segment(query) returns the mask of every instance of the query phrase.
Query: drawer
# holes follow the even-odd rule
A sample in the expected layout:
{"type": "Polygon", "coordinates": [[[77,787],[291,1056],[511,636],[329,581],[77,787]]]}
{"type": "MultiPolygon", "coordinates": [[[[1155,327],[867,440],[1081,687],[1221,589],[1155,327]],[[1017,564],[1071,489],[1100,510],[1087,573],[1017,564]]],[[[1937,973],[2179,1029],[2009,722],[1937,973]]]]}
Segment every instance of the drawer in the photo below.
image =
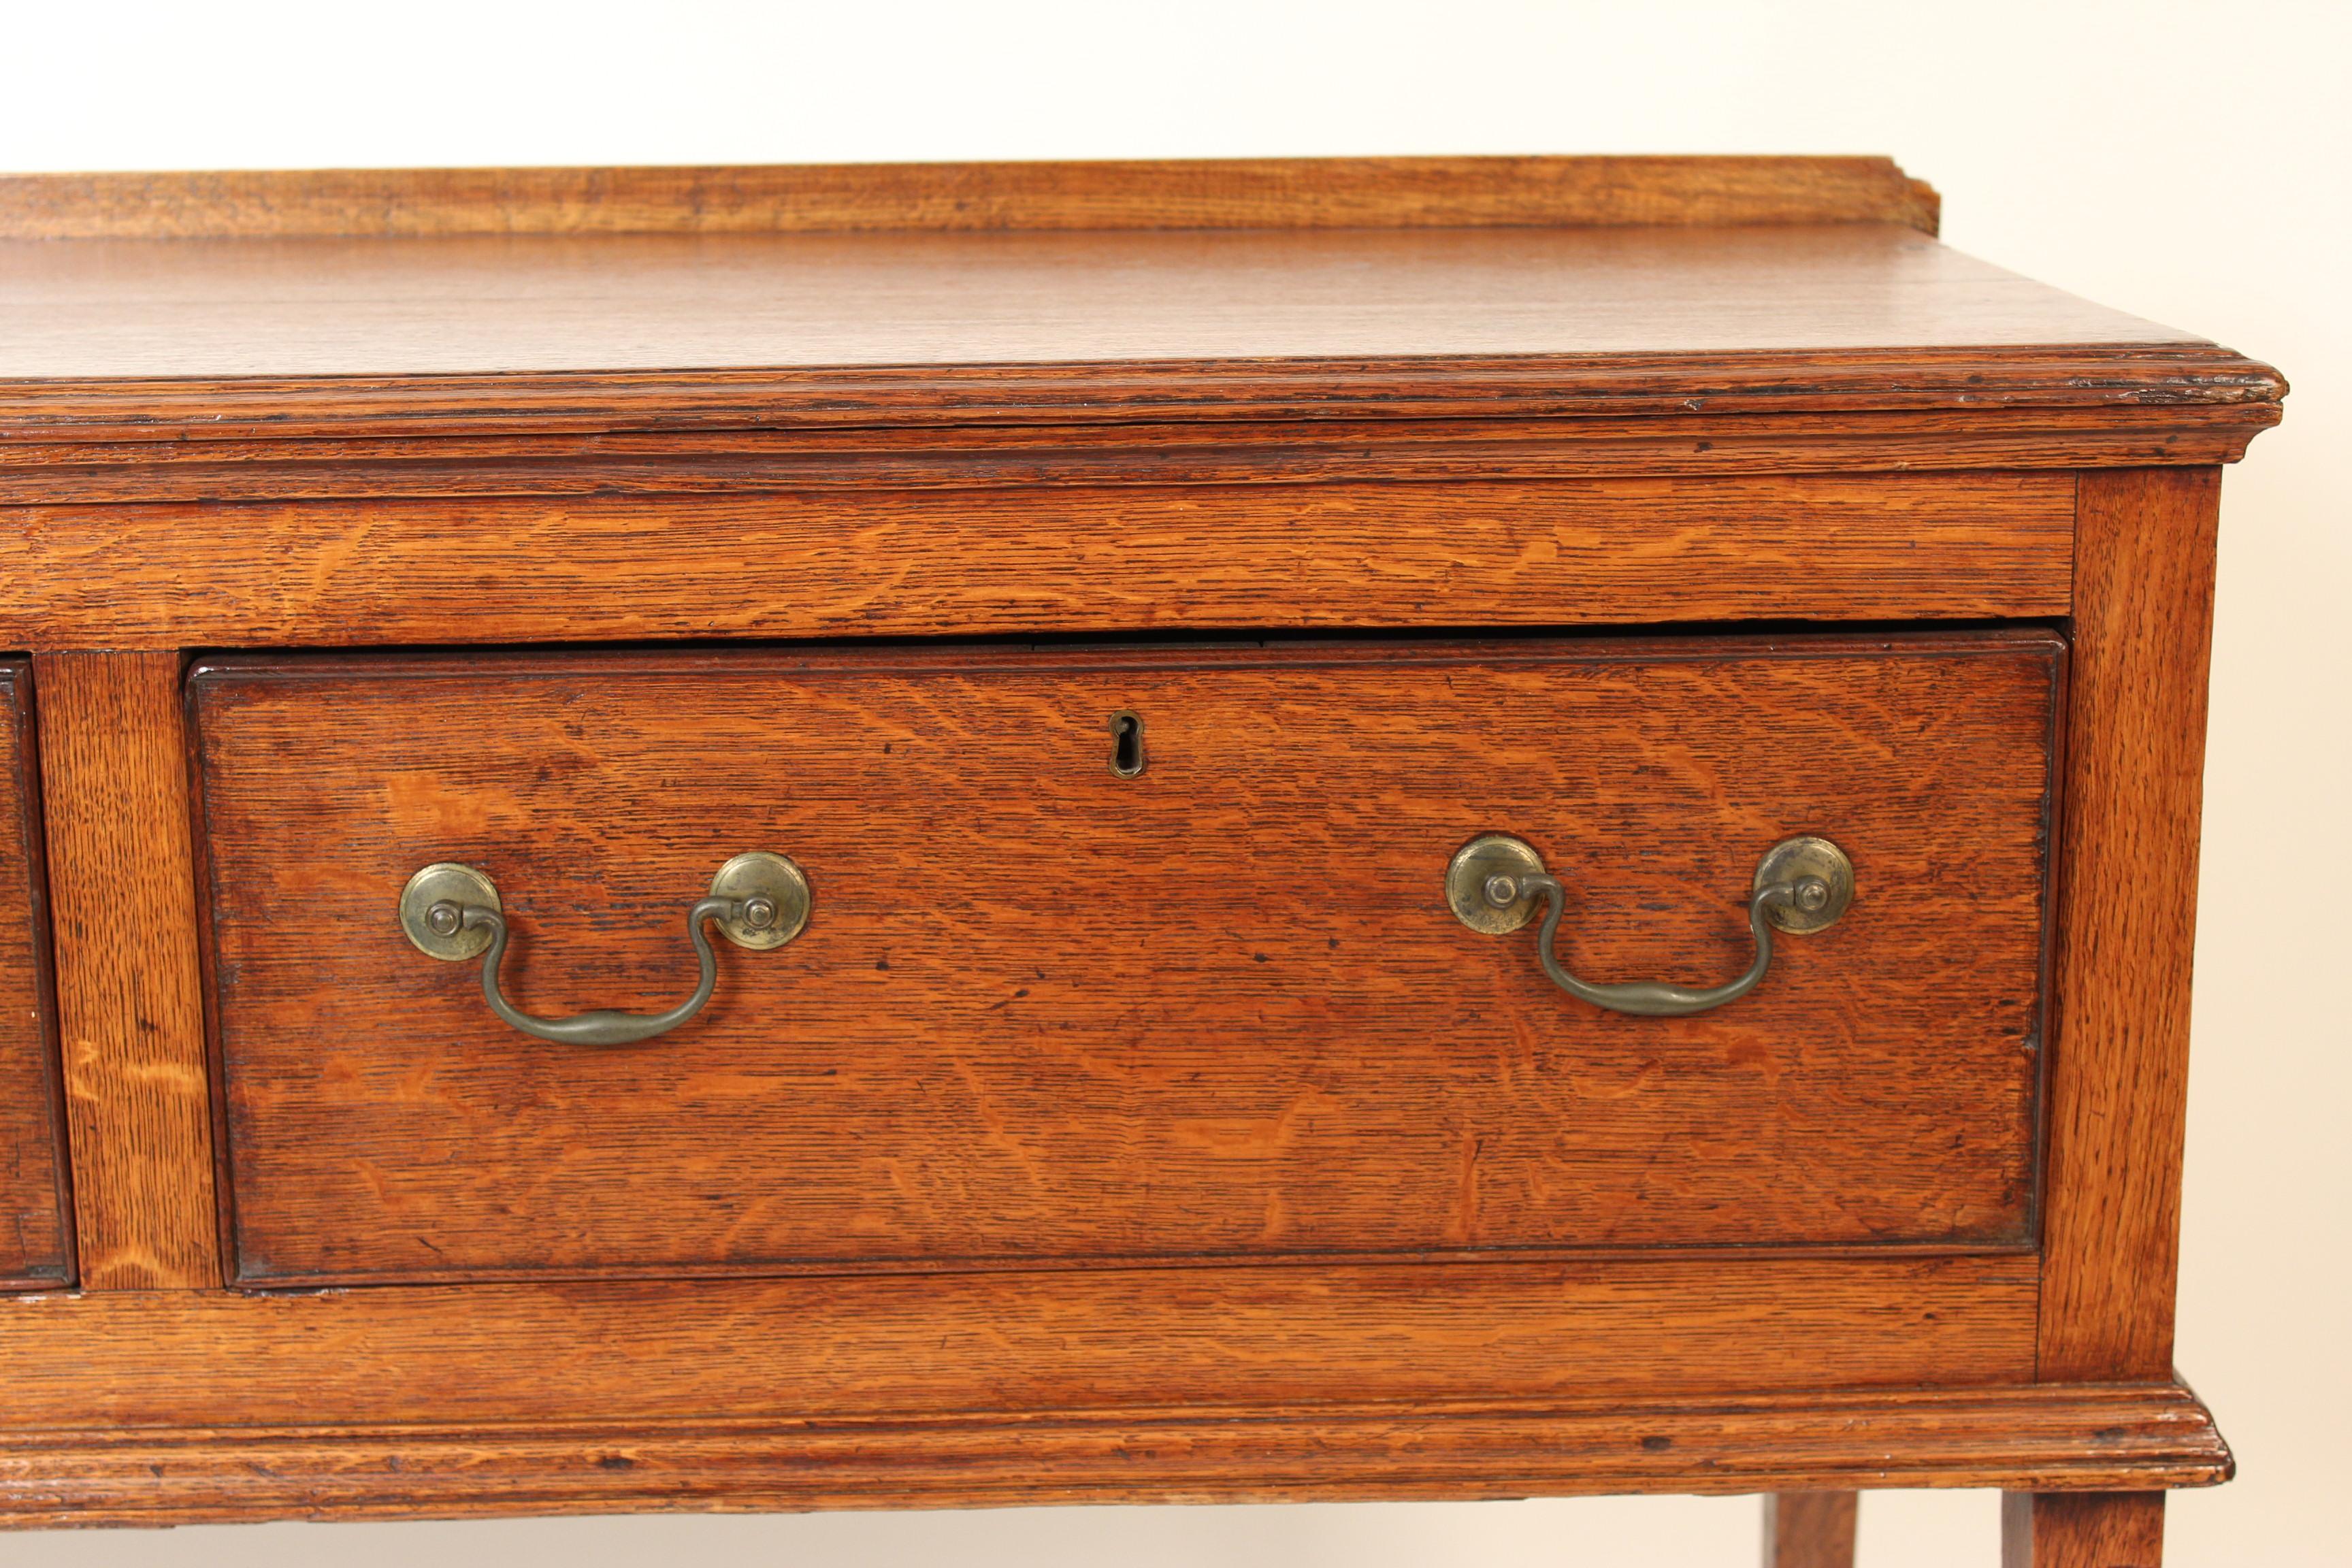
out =
{"type": "Polygon", "coordinates": [[[67,1168],[47,949],[47,918],[43,893],[30,672],[22,660],[0,660],[0,1288],[37,1289],[72,1282],[74,1276],[67,1168]]]}
{"type": "Polygon", "coordinates": [[[228,1222],[237,1279],[252,1285],[1488,1254],[1692,1246],[2023,1247],[2032,1245],[2052,770],[2063,645],[2024,631],[1898,637],[1254,647],[224,658],[192,674],[228,1222]],[[403,930],[402,890],[429,865],[470,867],[491,882],[509,940],[499,974],[510,1005],[536,1016],[670,1007],[698,979],[686,914],[726,861],[750,851],[790,858],[809,889],[804,929],[766,951],[714,940],[715,988],[699,1014],[654,1038],[607,1046],[535,1038],[491,1016],[476,960],[436,961],[403,930]],[[1777,938],[1764,978],[1738,1000],[1684,1016],[1629,1016],[1567,994],[1538,963],[1539,929],[1474,931],[1449,906],[1448,866],[1486,834],[1516,835],[1559,880],[1559,961],[1591,980],[1717,983],[1750,967],[1748,897],[1768,849],[1816,835],[1850,858],[1853,903],[1827,930],[1777,938]]]}

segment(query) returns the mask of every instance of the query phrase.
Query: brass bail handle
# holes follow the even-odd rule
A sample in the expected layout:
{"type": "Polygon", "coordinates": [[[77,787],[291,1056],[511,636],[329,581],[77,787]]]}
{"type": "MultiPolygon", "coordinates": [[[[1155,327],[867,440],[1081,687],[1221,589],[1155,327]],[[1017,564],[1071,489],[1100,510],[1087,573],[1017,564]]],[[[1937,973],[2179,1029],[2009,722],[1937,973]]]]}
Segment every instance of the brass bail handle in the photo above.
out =
{"type": "Polygon", "coordinates": [[[711,998],[717,977],[717,959],[704,926],[712,921],[731,943],[753,951],[773,950],[793,940],[806,924],[812,898],[805,876],[794,862],[779,855],[756,850],[730,858],[713,878],[709,893],[687,910],[688,933],[698,960],[698,980],[689,997],[658,1015],[597,1009],[563,1018],[543,1018],[521,1012],[504,997],[498,976],[509,935],[496,887],[487,876],[471,867],[440,862],[417,870],[404,889],[399,908],[401,925],[411,942],[428,955],[449,962],[482,955],[481,987],[491,1013],[519,1031],[553,1042],[596,1047],[632,1044],[668,1031],[694,1017],[711,998]]]}
{"type": "Polygon", "coordinates": [[[1545,909],[1536,947],[1544,971],[1559,987],[1591,1005],[1641,1016],[1683,1016],[1716,1008],[1744,996],[1763,980],[1772,958],[1772,931],[1806,935],[1833,924],[1849,908],[1855,889],[1852,862],[1835,844],[1817,837],[1790,837],[1767,851],[1757,868],[1747,909],[1756,957],[1742,975],[1713,987],[1696,988],[1659,982],[1591,984],[1570,973],[1557,956],[1556,941],[1566,906],[1565,890],[1531,846],[1514,837],[1492,833],[1474,839],[1456,853],[1447,869],[1446,892],[1449,904],[1462,923],[1486,934],[1504,934],[1528,923],[1539,901],[1545,909]]]}

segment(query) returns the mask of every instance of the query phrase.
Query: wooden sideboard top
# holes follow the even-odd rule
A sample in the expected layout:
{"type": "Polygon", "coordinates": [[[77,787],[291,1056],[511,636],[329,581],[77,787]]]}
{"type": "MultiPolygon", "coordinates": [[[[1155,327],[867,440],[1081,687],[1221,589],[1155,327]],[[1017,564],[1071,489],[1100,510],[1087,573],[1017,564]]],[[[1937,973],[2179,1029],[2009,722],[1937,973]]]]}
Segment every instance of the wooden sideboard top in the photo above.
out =
{"type": "Polygon", "coordinates": [[[0,177],[0,500],[8,469],[152,462],[247,442],[880,428],[1185,426],[1241,422],[1378,422],[1391,441],[1399,422],[1540,420],[1556,439],[1569,422],[1637,422],[1643,437],[1710,451],[1717,416],[1895,416],[1910,446],[1895,466],[2227,460],[2277,416],[2277,373],[2199,338],[2095,305],[1952,251],[1933,239],[1934,196],[1883,159],[1465,159],[1461,160],[0,177]],[[2000,427],[2010,450],[1937,455],[1921,437],[2000,427]]]}
{"type": "Polygon", "coordinates": [[[1708,227],[1039,232],[20,242],[0,247],[0,375],[9,379],[467,376],[577,372],[1166,364],[1213,389],[1216,363],[1594,358],[1638,353],[1732,355],[1809,352],[2160,344],[2193,352],[2203,342],[2031,282],[1894,224],[1708,227]]]}

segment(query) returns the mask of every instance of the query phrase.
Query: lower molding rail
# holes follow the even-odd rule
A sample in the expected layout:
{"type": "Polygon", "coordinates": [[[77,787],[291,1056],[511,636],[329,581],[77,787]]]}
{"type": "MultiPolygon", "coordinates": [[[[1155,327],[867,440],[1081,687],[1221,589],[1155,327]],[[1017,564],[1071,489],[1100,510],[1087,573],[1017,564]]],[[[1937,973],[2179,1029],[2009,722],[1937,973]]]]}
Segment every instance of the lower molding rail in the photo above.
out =
{"type": "Polygon", "coordinates": [[[0,1433],[0,1523],[151,1525],[277,1518],[451,1517],[569,1512],[789,1510],[866,1507],[961,1507],[1063,1502],[1321,1500],[1655,1492],[1726,1494],[1833,1489],[1957,1486],[2040,1491],[2108,1491],[2211,1485],[2230,1479],[2234,1464],[2205,1406],[2179,1383],[1694,1398],[1649,1403],[1240,1408],[795,1422],[755,1420],[510,1426],[165,1428],[0,1433]]]}

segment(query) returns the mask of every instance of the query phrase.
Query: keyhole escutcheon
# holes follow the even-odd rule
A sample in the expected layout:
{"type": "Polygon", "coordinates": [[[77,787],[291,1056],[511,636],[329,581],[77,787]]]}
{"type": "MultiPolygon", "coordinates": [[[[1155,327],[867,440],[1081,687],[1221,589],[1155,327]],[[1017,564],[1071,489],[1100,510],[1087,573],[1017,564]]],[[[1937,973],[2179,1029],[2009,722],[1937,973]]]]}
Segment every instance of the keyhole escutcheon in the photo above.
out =
{"type": "Polygon", "coordinates": [[[1143,720],[1131,710],[1121,710],[1110,714],[1108,724],[1113,742],[1109,768],[1115,776],[1124,779],[1135,778],[1144,771],[1146,764],[1143,720]]]}

